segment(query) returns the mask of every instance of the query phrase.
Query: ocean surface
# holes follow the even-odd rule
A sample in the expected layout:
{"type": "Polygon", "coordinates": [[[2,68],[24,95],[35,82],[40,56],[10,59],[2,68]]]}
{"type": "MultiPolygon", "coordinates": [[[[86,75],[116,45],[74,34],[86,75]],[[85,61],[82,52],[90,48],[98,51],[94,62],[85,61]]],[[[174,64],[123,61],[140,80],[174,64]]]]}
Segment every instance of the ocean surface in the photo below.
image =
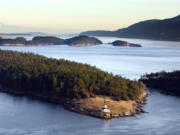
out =
{"type": "MultiPolygon", "coordinates": [[[[159,93],[153,90],[146,89],[152,93],[147,99],[147,104],[143,107],[148,113],[138,115],[135,117],[112,119],[113,120],[102,120],[79,114],[65,110],[59,105],[55,105],[41,102],[41,101],[29,99],[25,97],[18,97],[2,93],[0,93],[0,135],[180,135],[180,98],[159,93]]],[[[53,58],[61,59],[61,58],[83,63],[86,63],[112,73],[116,75],[120,75],[132,79],[137,79],[143,74],[165,70],[166,71],[180,70],[180,42],[158,41],[135,39],[119,39],[135,43],[141,44],[143,48],[125,47],[114,47],[106,44],[120,38],[104,37],[97,37],[102,40],[105,44],[96,46],[86,47],[70,47],[65,45],[28,47],[5,47],[1,46],[0,49],[7,50],[12,50],[24,52],[31,52],[53,58]]],[[[31,39],[32,37],[28,35],[27,39],[31,39]]],[[[15,36],[9,36],[10,38],[14,38],[15,36]]],[[[63,36],[63,38],[67,38],[67,36],[63,36]]]]}

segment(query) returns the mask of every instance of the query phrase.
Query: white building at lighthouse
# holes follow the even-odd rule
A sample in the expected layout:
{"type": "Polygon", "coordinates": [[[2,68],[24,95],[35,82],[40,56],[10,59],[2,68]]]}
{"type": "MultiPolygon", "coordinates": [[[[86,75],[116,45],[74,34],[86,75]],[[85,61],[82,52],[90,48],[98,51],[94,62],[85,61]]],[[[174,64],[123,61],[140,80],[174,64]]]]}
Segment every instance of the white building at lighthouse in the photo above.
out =
{"type": "Polygon", "coordinates": [[[102,112],[106,112],[104,113],[110,112],[110,110],[106,104],[105,103],[103,110],[102,108],[102,112]]]}

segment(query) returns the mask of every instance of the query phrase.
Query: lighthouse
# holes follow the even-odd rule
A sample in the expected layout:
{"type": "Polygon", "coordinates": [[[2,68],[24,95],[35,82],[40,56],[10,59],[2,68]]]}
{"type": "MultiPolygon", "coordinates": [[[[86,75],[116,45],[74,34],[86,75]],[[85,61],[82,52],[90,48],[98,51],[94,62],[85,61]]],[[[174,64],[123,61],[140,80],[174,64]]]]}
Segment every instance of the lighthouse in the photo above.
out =
{"type": "Polygon", "coordinates": [[[107,105],[106,102],[105,96],[104,98],[104,109],[103,107],[102,112],[106,112],[104,113],[110,112],[110,110],[107,105]]]}

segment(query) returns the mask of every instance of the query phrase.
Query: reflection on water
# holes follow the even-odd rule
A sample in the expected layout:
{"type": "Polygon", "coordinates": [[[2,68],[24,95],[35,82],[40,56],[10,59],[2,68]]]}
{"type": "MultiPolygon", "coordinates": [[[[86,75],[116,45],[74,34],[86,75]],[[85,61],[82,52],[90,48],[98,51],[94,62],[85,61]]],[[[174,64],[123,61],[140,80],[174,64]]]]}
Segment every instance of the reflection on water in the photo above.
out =
{"type": "MultiPolygon", "coordinates": [[[[92,134],[101,135],[118,135],[122,134],[131,135],[179,135],[180,131],[180,114],[179,116],[180,108],[179,106],[180,102],[180,98],[165,95],[152,91],[144,108],[144,109],[150,113],[138,115],[135,117],[113,119],[109,121],[97,119],[67,111],[60,106],[29,99],[25,97],[17,97],[1,93],[0,96],[0,135],[66,135],[64,134],[73,135],[94,135],[92,134]]],[[[143,74],[157,71],[166,70],[171,71],[180,68],[180,42],[172,42],[156,41],[133,39],[126,39],[127,41],[144,45],[142,48],[137,48],[115,47],[105,44],[101,46],[85,47],[54,46],[34,47],[0,47],[2,49],[7,49],[25,52],[32,52],[55,58],[63,58],[89,64],[94,65],[101,69],[133,79],[138,78],[143,74]]],[[[100,38],[106,43],[111,42],[117,38],[100,38]]]]}

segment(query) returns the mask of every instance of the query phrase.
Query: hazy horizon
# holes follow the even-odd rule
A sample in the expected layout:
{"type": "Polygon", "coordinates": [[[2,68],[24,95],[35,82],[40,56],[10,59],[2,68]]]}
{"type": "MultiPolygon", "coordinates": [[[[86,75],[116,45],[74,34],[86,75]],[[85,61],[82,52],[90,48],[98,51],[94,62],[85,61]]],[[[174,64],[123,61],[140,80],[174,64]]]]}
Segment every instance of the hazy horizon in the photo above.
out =
{"type": "Polygon", "coordinates": [[[154,19],[161,19],[170,18],[176,16],[180,14],[180,10],[179,5],[180,5],[180,1],[176,0],[153,0],[149,1],[145,0],[110,0],[112,1],[104,0],[85,0],[87,1],[79,0],[42,0],[37,1],[33,0],[7,0],[2,2],[1,3],[0,29],[0,33],[10,33],[35,32],[58,33],[78,33],[83,31],[92,30],[115,30],[126,27],[134,23],[145,20],[154,19]]]}

